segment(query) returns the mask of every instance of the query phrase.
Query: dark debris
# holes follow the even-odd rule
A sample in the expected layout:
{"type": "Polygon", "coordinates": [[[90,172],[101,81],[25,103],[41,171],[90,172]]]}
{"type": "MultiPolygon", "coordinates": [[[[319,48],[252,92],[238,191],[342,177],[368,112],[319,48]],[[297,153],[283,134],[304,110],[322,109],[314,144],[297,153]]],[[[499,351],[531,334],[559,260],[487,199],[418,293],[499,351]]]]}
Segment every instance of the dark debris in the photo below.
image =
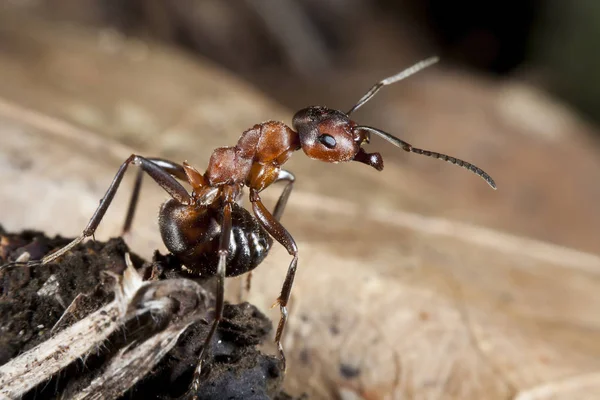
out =
{"type": "MultiPolygon", "coordinates": [[[[120,275],[125,267],[124,256],[128,249],[122,239],[112,239],[107,242],[87,241],[53,263],[45,266],[4,268],[0,271],[0,365],[49,338],[51,329],[78,294],[85,294],[78,298],[74,313],[61,322],[60,329],[73,323],[112,300],[113,279],[103,272],[108,270],[120,275]]],[[[252,305],[244,303],[237,305],[226,305],[224,319],[218,330],[203,369],[203,384],[198,393],[200,399],[293,399],[280,391],[283,377],[278,358],[262,354],[255,347],[269,337],[272,328],[270,320],[252,305]]],[[[181,337],[176,345],[150,374],[124,395],[122,399],[168,399],[185,397],[209,323],[205,320],[190,327],[181,337]]],[[[125,331],[111,337],[104,347],[86,359],[85,369],[80,363],[62,371],[60,376],[32,391],[26,398],[40,400],[57,398],[62,391],[85,386],[110,357],[129,340],[135,340],[136,335],[152,334],[128,325],[125,331]]],[[[49,238],[40,232],[26,231],[19,234],[8,234],[0,226],[0,265],[14,260],[26,250],[37,260],[48,252],[58,249],[70,241],[61,237],[49,238]]],[[[164,279],[175,276],[191,277],[180,272],[176,259],[156,253],[152,264],[132,255],[134,264],[145,278],[164,279]]],[[[154,329],[160,329],[160,323],[155,321],[154,329]]],[[[208,315],[206,320],[212,320],[212,315],[208,315]]]]}

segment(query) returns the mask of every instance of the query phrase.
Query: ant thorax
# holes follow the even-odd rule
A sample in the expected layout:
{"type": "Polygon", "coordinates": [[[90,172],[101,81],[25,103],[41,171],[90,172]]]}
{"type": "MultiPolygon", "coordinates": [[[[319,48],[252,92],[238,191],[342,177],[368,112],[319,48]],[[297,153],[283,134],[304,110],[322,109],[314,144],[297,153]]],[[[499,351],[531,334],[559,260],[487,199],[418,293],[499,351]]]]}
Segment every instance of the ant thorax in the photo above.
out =
{"type": "Polygon", "coordinates": [[[275,178],[280,166],[288,160],[292,153],[300,148],[297,133],[282,122],[274,121],[268,121],[254,126],[243,133],[235,146],[217,148],[212,154],[204,176],[210,186],[228,185],[240,183],[250,187],[263,188],[269,185],[275,178]]]}

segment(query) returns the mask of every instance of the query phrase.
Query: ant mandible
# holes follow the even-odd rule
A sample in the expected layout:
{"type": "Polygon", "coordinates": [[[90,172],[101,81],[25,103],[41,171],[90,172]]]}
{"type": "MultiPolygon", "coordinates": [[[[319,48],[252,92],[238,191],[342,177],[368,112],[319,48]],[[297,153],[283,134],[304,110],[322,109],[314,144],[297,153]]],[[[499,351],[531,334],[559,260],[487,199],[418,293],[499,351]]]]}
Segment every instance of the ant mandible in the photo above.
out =
{"type": "Polygon", "coordinates": [[[362,146],[370,140],[371,133],[406,151],[440,159],[465,168],[481,177],[495,190],[496,185],[489,175],[474,165],[451,156],[418,148],[386,132],[369,126],[359,125],[350,119],[351,114],[371,99],[382,87],[399,81],[437,62],[437,57],[431,57],[377,83],[347,113],[320,106],[313,106],[297,111],[292,120],[293,129],[281,122],[269,121],[258,124],[243,133],[235,146],[218,148],[212,153],[206,172],[202,174],[185,162],[181,165],[164,159],[148,158],[133,154],[122,164],[95,212],[80,236],[66,246],[42,259],[40,264],[46,264],[63,255],[85,239],[93,235],[114,197],[128,166],[132,164],[140,167],[134,187],[123,231],[127,232],[131,225],[139,195],[143,173],[147,174],[172,197],[161,206],[159,214],[160,233],[167,248],[190,272],[205,277],[216,276],[217,280],[215,318],[202,348],[192,387],[198,387],[201,363],[217,327],[223,315],[225,278],[250,272],[260,264],[268,253],[274,239],[286,249],[292,258],[277,303],[281,314],[275,338],[284,371],[286,363],[281,338],[288,316],[287,308],[298,262],[298,248],[293,238],[280,221],[295,180],[294,174],[281,168],[294,152],[300,149],[310,158],[332,163],[351,161],[358,161],[382,171],[383,159],[379,153],[367,153],[362,146]],[[261,200],[260,193],[272,184],[281,181],[286,184],[272,212],[267,209],[261,200]],[[249,187],[249,196],[254,216],[240,205],[243,187],[249,187]],[[190,194],[178,180],[188,183],[192,189],[190,194]]]}

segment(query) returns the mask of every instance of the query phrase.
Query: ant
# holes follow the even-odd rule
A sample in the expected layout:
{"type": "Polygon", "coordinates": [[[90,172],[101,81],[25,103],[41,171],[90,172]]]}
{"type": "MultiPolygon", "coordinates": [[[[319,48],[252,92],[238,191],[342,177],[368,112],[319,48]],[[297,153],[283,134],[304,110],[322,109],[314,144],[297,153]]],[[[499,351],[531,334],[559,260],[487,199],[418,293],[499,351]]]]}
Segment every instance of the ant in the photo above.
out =
{"type": "Polygon", "coordinates": [[[41,259],[40,264],[47,264],[62,256],[85,239],[93,235],[111,203],[129,165],[140,167],[134,186],[123,230],[124,234],[130,229],[139,195],[143,174],[147,174],[172,197],[161,205],[158,219],[161,236],[168,250],[193,274],[204,277],[217,277],[215,317],[201,350],[191,389],[199,387],[201,363],[223,315],[225,278],[241,275],[256,268],[268,254],[274,239],[284,247],[292,258],[277,303],[281,313],[275,339],[284,372],[286,361],[281,339],[288,316],[287,308],[298,263],[298,248],[292,236],[280,222],[296,177],[282,167],[294,152],[300,149],[310,158],[332,163],[355,161],[369,165],[379,171],[383,170],[383,159],[379,153],[367,153],[362,146],[370,141],[371,133],[406,151],[440,159],[467,169],[484,179],[494,190],[497,186],[489,175],[474,165],[451,156],[418,148],[386,132],[369,126],[359,125],[350,119],[350,115],[366,103],[383,87],[404,79],[437,62],[437,56],[424,60],[374,85],[347,113],[317,105],[302,109],[293,116],[292,128],[281,122],[269,121],[258,124],[244,132],[235,146],[218,148],[212,153],[206,172],[202,174],[186,162],[181,164],[158,158],[147,158],[133,154],[122,164],[92,217],[80,236],[61,249],[41,259]],[[261,200],[260,193],[275,182],[286,182],[285,186],[272,212],[267,209],[261,200]],[[240,205],[244,187],[248,188],[253,215],[240,205]],[[190,194],[179,181],[187,182],[191,187],[190,194]]]}

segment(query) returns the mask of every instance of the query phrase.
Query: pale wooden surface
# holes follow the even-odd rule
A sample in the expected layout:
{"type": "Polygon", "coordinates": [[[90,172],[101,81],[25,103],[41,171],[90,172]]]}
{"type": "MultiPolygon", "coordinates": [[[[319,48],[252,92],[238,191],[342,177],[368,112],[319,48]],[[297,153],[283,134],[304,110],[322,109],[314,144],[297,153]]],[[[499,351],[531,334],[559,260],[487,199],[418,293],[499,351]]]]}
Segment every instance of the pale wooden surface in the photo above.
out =
{"type": "MultiPolygon", "coordinates": [[[[295,394],[306,390],[313,398],[376,399],[594,399],[600,397],[600,213],[594,208],[600,199],[600,164],[597,145],[586,134],[590,129],[560,105],[539,96],[535,90],[513,83],[492,82],[437,68],[375,101],[371,114],[356,114],[360,121],[377,118],[383,128],[396,132],[417,146],[450,153],[478,164],[495,178],[500,189],[495,193],[476,177],[453,167],[383,147],[386,169],[380,173],[363,165],[328,165],[308,160],[299,152],[288,165],[299,179],[283,220],[298,242],[302,257],[292,297],[291,316],[284,342],[290,358],[287,385],[295,394]],[[340,366],[361,371],[353,378],[344,377],[340,366]]],[[[268,118],[290,122],[292,112],[280,108],[248,86],[210,66],[163,47],[125,40],[109,32],[87,32],[75,27],[55,29],[0,17],[0,221],[9,229],[34,228],[74,236],[84,227],[121,162],[132,152],[188,161],[202,170],[214,146],[233,145],[243,130],[268,118]]],[[[250,299],[277,320],[278,310],[268,310],[278,293],[290,257],[278,246],[256,272],[250,299]]],[[[155,219],[163,194],[147,180],[129,244],[146,257],[160,244],[155,219]]],[[[99,231],[100,239],[119,233],[129,192],[127,188],[118,195],[99,231]]],[[[266,197],[272,202],[278,190],[274,187],[266,197]]],[[[233,281],[230,297],[235,298],[237,282],[233,281]]]]}

